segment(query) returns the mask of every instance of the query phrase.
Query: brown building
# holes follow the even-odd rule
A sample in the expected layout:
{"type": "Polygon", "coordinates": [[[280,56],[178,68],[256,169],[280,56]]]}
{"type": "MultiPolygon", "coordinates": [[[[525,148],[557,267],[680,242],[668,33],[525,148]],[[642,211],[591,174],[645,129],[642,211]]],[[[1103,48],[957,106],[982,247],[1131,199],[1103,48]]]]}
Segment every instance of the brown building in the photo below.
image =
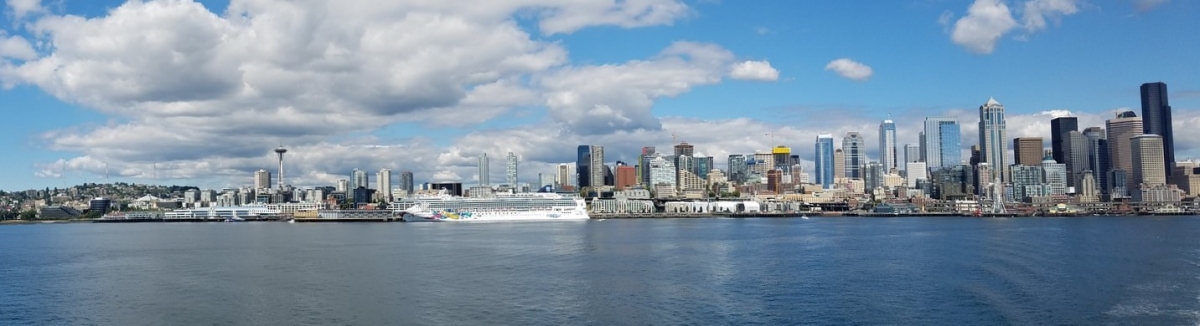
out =
{"type": "Polygon", "coordinates": [[[617,167],[615,185],[616,189],[623,190],[638,184],[637,175],[637,170],[635,167],[626,165],[619,165],[617,167]]]}
{"type": "Polygon", "coordinates": [[[1043,151],[1044,147],[1043,138],[1039,137],[1021,137],[1013,139],[1013,145],[1016,164],[1035,166],[1040,166],[1043,159],[1043,151]]]}
{"type": "Polygon", "coordinates": [[[768,190],[777,194],[783,194],[782,183],[782,172],[778,169],[772,169],[767,172],[767,178],[768,182],[767,186],[768,190]]]}

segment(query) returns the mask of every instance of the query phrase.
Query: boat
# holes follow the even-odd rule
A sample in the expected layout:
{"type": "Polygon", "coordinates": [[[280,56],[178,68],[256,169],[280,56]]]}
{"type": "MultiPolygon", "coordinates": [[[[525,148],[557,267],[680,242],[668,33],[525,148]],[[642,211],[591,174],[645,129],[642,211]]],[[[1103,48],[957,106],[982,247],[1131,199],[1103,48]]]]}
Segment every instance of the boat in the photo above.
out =
{"type": "Polygon", "coordinates": [[[399,200],[390,205],[390,209],[407,222],[427,221],[442,222],[524,221],[573,220],[589,220],[585,201],[576,194],[540,193],[499,194],[494,197],[474,198],[451,196],[443,192],[437,195],[412,197],[399,200]]]}
{"type": "Polygon", "coordinates": [[[810,218],[806,215],[802,215],[801,217],[802,219],[806,219],[806,220],[810,218]]]}

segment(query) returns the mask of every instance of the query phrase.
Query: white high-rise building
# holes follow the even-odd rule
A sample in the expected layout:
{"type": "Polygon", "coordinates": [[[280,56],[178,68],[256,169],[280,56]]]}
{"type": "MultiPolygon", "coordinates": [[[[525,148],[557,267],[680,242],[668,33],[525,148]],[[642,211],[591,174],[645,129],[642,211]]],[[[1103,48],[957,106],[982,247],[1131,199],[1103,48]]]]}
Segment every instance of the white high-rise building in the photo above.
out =
{"type": "Polygon", "coordinates": [[[924,125],[924,131],[921,135],[921,144],[920,151],[928,168],[935,170],[945,167],[950,167],[961,164],[961,131],[957,120],[953,118],[937,117],[926,117],[924,125]]]}
{"type": "Polygon", "coordinates": [[[377,193],[383,199],[389,202],[392,200],[391,195],[392,193],[391,170],[385,168],[380,170],[377,174],[377,183],[378,189],[376,189],[377,193]]]}
{"type": "Polygon", "coordinates": [[[676,168],[672,161],[666,159],[659,155],[649,161],[651,175],[650,180],[652,186],[664,185],[668,185],[674,188],[676,184],[676,168]]]}
{"type": "Polygon", "coordinates": [[[345,179],[341,179],[336,182],[336,184],[335,191],[345,193],[349,191],[349,184],[350,184],[349,180],[345,179]]]}
{"type": "Polygon", "coordinates": [[[350,187],[349,192],[353,192],[354,189],[363,188],[369,188],[369,180],[367,172],[358,169],[354,169],[352,173],[350,187]]]}
{"type": "Polygon", "coordinates": [[[879,143],[880,161],[883,173],[889,173],[894,169],[898,169],[897,147],[896,140],[896,126],[892,120],[888,119],[882,121],[879,127],[880,145],[879,143]]]}
{"type": "MultiPolygon", "coordinates": [[[[1008,140],[1006,130],[1006,124],[1004,114],[1005,109],[1003,105],[998,102],[992,97],[985,104],[980,106],[979,111],[980,120],[978,129],[979,133],[980,151],[980,163],[987,163],[996,168],[1008,167],[1008,160],[1006,160],[1008,140]]],[[[1001,181],[1007,181],[1008,176],[1001,171],[996,171],[1001,181]]]]}
{"type": "Polygon", "coordinates": [[[906,186],[909,188],[916,188],[917,180],[922,179],[928,179],[927,172],[926,163],[922,162],[907,162],[906,165],[906,186]]]}
{"type": "Polygon", "coordinates": [[[1153,134],[1141,134],[1130,139],[1133,164],[1132,178],[1130,179],[1132,187],[1139,187],[1160,186],[1166,184],[1166,174],[1164,170],[1164,156],[1162,136],[1153,134]]]}
{"type": "Polygon", "coordinates": [[[266,189],[271,187],[271,178],[270,173],[264,169],[260,169],[255,172],[254,179],[255,177],[254,189],[266,189]]]}
{"type": "Polygon", "coordinates": [[[1041,163],[1045,183],[1048,187],[1048,195],[1062,195],[1067,194],[1068,182],[1069,179],[1066,164],[1058,163],[1050,156],[1046,156],[1041,163]]]}
{"type": "Polygon", "coordinates": [[[486,153],[484,153],[478,158],[479,165],[478,170],[479,186],[485,186],[490,185],[490,174],[489,167],[490,163],[486,153]]]}
{"type": "Polygon", "coordinates": [[[513,187],[517,187],[518,177],[518,160],[516,155],[512,152],[508,152],[506,160],[506,182],[509,186],[513,187]]]}

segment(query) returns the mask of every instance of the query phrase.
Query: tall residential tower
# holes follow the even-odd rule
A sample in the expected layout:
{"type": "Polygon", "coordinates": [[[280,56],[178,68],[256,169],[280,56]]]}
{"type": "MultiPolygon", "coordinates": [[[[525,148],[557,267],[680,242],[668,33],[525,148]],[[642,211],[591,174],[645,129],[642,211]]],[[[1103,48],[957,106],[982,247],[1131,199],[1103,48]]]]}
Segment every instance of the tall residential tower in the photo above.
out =
{"type": "Polygon", "coordinates": [[[980,162],[987,163],[994,168],[997,175],[1001,181],[1006,181],[1007,177],[1003,170],[1008,167],[1008,163],[1006,159],[1007,153],[1007,141],[1006,125],[1004,115],[1005,107],[993,98],[989,98],[987,102],[979,108],[980,121],[978,130],[981,153],[980,162]]]}

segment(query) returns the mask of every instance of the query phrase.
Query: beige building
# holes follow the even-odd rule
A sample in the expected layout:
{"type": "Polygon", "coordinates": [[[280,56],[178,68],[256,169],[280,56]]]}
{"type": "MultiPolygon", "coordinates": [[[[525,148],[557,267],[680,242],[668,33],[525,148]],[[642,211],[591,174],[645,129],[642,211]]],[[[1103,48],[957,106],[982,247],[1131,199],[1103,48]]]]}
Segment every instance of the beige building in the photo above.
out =
{"type": "Polygon", "coordinates": [[[845,154],[842,149],[835,149],[834,154],[833,162],[834,166],[834,175],[835,179],[845,177],[845,173],[846,169],[845,164],[845,154]]]}
{"type": "Polygon", "coordinates": [[[1197,168],[1200,168],[1200,163],[1189,161],[1187,162],[1177,162],[1172,177],[1171,183],[1175,185],[1189,196],[1200,196],[1200,174],[1196,173],[1197,168]]]}
{"type": "MultiPolygon", "coordinates": [[[[1107,139],[1112,168],[1126,171],[1129,175],[1133,175],[1133,157],[1131,154],[1131,148],[1130,139],[1135,136],[1142,134],[1143,127],[1141,118],[1134,116],[1132,112],[1126,112],[1113,119],[1106,121],[1106,127],[1108,134],[1107,139]]],[[[1129,183],[1131,187],[1135,184],[1131,178],[1129,183]]]]}
{"type": "Polygon", "coordinates": [[[1151,134],[1143,134],[1130,138],[1130,151],[1132,158],[1132,171],[1130,181],[1130,185],[1137,185],[1154,186],[1166,184],[1166,172],[1163,167],[1165,166],[1163,155],[1164,155],[1162,136],[1151,134]]]}

